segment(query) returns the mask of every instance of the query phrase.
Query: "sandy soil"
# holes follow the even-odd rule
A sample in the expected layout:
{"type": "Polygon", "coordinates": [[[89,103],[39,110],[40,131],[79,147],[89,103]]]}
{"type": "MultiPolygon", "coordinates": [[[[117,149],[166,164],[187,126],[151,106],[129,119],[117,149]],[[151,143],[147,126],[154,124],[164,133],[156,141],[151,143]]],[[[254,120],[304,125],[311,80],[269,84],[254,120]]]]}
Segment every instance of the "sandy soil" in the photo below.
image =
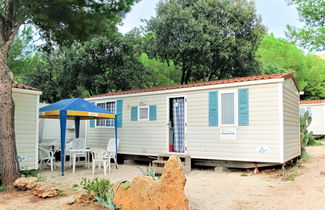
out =
{"type": "MultiPolygon", "coordinates": [[[[190,202],[190,209],[196,210],[197,209],[234,209],[232,210],[242,209],[325,209],[325,176],[320,175],[320,171],[325,171],[325,146],[320,146],[316,147],[308,147],[309,159],[305,162],[300,167],[296,166],[287,170],[287,177],[280,176],[280,172],[270,173],[264,173],[259,175],[255,175],[251,173],[247,176],[241,176],[242,171],[227,171],[199,170],[194,170],[187,175],[186,194],[190,202]]],[[[44,171],[40,174],[42,179],[47,182],[54,184],[63,190],[63,195],[56,198],[48,199],[39,199],[27,192],[18,192],[15,190],[8,190],[4,192],[0,192],[0,209],[76,209],[80,210],[85,209],[95,209],[97,206],[78,205],[68,206],[66,203],[72,199],[73,192],[71,190],[73,184],[79,184],[83,177],[92,178],[91,169],[84,169],[78,168],[75,175],[68,169],[65,177],[61,177],[59,172],[44,171]]],[[[109,177],[113,182],[124,180],[132,180],[135,176],[140,175],[140,170],[135,166],[121,165],[118,170],[113,169],[109,177]]],[[[97,171],[96,176],[103,177],[102,171],[97,171]]]]}

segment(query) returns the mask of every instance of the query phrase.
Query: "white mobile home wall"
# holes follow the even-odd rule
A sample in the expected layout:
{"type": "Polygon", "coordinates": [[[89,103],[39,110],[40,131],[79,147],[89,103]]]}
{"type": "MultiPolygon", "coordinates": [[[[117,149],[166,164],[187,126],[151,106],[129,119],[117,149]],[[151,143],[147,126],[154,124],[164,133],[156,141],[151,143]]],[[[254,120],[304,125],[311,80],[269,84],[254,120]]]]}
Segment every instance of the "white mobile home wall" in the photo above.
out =
{"type": "Polygon", "coordinates": [[[37,91],[13,88],[13,99],[15,103],[15,124],[16,144],[18,157],[21,170],[27,170],[38,169],[38,136],[39,102],[39,98],[42,92],[37,91]]]}
{"type": "Polygon", "coordinates": [[[309,104],[300,104],[301,113],[302,112],[307,111],[307,109],[311,112],[312,120],[312,121],[309,127],[308,126],[308,130],[313,132],[314,135],[321,135],[321,136],[325,135],[325,103],[313,103],[309,104]]]}
{"type": "MultiPolygon", "coordinates": [[[[275,163],[282,163],[300,155],[299,140],[299,99],[298,90],[291,79],[270,79],[270,80],[243,82],[178,89],[122,95],[97,97],[86,99],[94,103],[123,100],[122,127],[118,129],[118,133],[120,141],[119,153],[135,155],[157,155],[163,153],[168,153],[167,113],[169,97],[186,97],[185,114],[185,120],[187,125],[185,129],[185,138],[186,152],[191,158],[256,162],[275,163]],[[209,126],[209,91],[227,91],[232,90],[236,92],[242,88],[249,88],[249,126],[232,126],[236,131],[236,138],[232,140],[221,139],[219,133],[221,129],[230,127],[222,126],[209,126]],[[131,106],[157,105],[157,119],[153,121],[131,121],[131,106]]],[[[109,138],[114,138],[114,128],[89,127],[91,123],[87,122],[86,131],[87,147],[106,147],[109,138]]]]}

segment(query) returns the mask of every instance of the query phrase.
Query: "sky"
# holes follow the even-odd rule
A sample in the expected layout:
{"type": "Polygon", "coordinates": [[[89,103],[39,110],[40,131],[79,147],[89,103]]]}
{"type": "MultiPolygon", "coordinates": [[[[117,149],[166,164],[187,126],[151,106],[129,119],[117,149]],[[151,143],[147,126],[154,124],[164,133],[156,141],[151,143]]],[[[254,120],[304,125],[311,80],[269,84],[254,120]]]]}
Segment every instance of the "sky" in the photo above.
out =
{"type": "MultiPolygon", "coordinates": [[[[288,6],[286,0],[255,0],[256,4],[257,13],[261,15],[263,23],[268,29],[268,31],[273,33],[277,37],[285,38],[286,25],[303,26],[299,21],[297,12],[294,6],[288,6]]],[[[123,22],[123,25],[119,27],[119,32],[125,33],[129,31],[135,27],[139,27],[140,25],[144,25],[141,19],[150,19],[150,17],[155,16],[155,6],[159,0],[142,0],[133,6],[131,10],[126,16],[123,22]]]]}

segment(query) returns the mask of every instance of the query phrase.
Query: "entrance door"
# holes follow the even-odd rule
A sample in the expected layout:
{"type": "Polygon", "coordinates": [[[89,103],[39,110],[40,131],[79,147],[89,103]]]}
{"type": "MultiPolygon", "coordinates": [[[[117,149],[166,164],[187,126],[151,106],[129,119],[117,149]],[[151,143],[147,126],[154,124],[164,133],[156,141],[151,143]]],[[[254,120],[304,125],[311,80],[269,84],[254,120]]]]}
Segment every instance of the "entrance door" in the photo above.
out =
{"type": "Polygon", "coordinates": [[[169,121],[168,125],[169,137],[169,152],[171,152],[184,153],[185,143],[184,145],[185,125],[185,101],[184,97],[178,97],[176,98],[169,98],[169,121]]]}

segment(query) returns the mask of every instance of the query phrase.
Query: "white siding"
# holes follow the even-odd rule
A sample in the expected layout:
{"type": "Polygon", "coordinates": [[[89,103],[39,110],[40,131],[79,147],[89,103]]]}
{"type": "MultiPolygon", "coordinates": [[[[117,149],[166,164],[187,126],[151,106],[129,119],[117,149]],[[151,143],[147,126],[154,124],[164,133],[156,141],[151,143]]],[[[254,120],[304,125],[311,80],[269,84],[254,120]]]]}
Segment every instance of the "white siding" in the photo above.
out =
{"type": "Polygon", "coordinates": [[[300,155],[301,150],[300,147],[300,130],[299,107],[299,95],[298,91],[292,88],[293,84],[288,80],[284,83],[283,94],[283,98],[284,120],[284,162],[292,159],[300,155]]]}
{"type": "Polygon", "coordinates": [[[303,108],[309,107],[311,108],[312,116],[312,120],[311,124],[308,128],[308,130],[313,132],[314,135],[325,135],[325,104],[301,104],[300,107],[303,108]]]}
{"type": "MultiPolygon", "coordinates": [[[[119,130],[120,148],[119,153],[136,154],[155,155],[168,152],[167,137],[167,98],[173,96],[185,96],[187,99],[187,132],[186,137],[187,153],[194,158],[219,159],[226,160],[252,161],[259,162],[280,162],[280,126],[279,105],[280,101],[279,94],[278,83],[272,84],[263,84],[239,87],[234,88],[249,88],[249,126],[236,126],[237,132],[237,136],[236,140],[221,140],[219,137],[219,131],[220,127],[210,127],[208,123],[208,95],[209,91],[220,90],[224,89],[197,90],[185,91],[179,88],[179,92],[171,94],[160,94],[154,91],[152,95],[134,96],[127,95],[123,98],[118,98],[123,100],[123,126],[119,130]],[[131,106],[138,106],[141,105],[157,105],[157,121],[131,121],[130,116],[131,106]],[[257,150],[262,146],[269,149],[266,153],[261,153],[257,150]]],[[[87,124],[86,139],[89,147],[106,147],[109,138],[114,138],[114,128],[89,128],[89,120],[87,124]]],[[[106,101],[105,99],[100,100],[88,99],[95,102],[106,101]]],[[[113,100],[117,99],[112,96],[108,100],[113,100]]]]}
{"type": "Polygon", "coordinates": [[[39,99],[38,95],[22,93],[18,93],[13,90],[13,97],[15,104],[15,127],[16,141],[17,151],[18,155],[26,157],[24,162],[20,162],[20,169],[37,169],[38,167],[37,160],[38,162],[38,131],[37,127],[38,123],[37,124],[38,116],[38,99],[39,99]]]}

